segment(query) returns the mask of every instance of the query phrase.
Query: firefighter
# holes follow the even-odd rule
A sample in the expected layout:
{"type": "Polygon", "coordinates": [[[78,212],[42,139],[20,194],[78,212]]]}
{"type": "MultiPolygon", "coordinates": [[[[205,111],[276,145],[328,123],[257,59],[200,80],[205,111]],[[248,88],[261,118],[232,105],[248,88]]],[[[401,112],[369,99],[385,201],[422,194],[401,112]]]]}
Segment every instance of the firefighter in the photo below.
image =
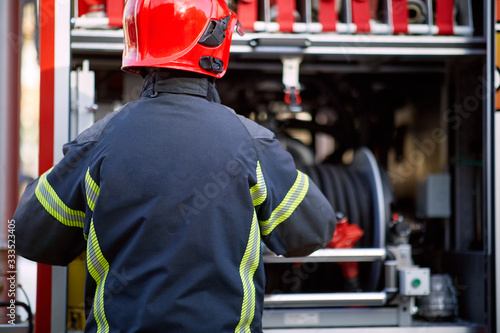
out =
{"type": "Polygon", "coordinates": [[[64,158],[33,182],[25,191],[15,213],[18,253],[26,258],[49,265],[67,265],[86,249],[87,276],[85,292],[87,321],[85,332],[261,332],[265,281],[260,241],[280,256],[303,256],[326,245],[332,238],[336,221],[332,207],[305,174],[297,170],[291,157],[269,131],[222,105],[213,81],[223,76],[227,68],[232,34],[237,27],[237,18],[223,0],[128,0],[124,12],[125,47],[122,70],[144,75],[144,85],[139,99],[106,116],[63,147],[64,158]]]}

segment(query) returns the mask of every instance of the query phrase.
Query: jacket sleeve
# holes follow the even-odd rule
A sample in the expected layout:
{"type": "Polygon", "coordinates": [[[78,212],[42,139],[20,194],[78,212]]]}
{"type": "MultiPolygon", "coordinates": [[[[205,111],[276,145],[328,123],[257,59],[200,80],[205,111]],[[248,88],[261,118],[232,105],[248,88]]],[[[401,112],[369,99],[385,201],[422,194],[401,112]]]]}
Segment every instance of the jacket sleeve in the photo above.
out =
{"type": "Polygon", "coordinates": [[[61,161],[29,185],[23,193],[14,215],[16,240],[16,250],[22,257],[42,263],[53,265],[67,265],[85,249],[86,243],[83,232],[86,206],[86,199],[84,185],[85,174],[88,163],[91,144],[80,144],[74,141],[65,145],[63,151],[65,155],[61,161]]]}
{"type": "Polygon", "coordinates": [[[261,188],[261,193],[267,192],[262,197],[260,204],[257,208],[257,216],[264,241],[269,248],[278,255],[291,256],[303,256],[325,246],[332,239],[336,224],[335,214],[330,204],[315,184],[311,181],[307,175],[297,170],[294,162],[290,154],[284,150],[279,141],[273,138],[255,140],[258,158],[257,175],[258,183],[261,188]]]}

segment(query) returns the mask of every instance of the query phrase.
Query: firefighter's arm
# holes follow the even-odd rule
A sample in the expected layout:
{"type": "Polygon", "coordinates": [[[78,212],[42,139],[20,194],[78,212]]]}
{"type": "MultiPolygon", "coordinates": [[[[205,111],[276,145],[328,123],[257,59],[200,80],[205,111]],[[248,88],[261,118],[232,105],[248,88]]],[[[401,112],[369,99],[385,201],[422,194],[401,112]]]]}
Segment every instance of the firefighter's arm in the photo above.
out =
{"type": "Polygon", "coordinates": [[[307,175],[297,170],[290,154],[284,150],[279,142],[275,139],[257,140],[256,146],[262,177],[261,183],[265,186],[267,194],[265,200],[257,208],[260,227],[264,242],[276,254],[287,256],[303,256],[325,246],[332,238],[335,229],[336,219],[332,207],[315,184],[311,181],[307,175]]]}
{"type": "Polygon", "coordinates": [[[86,204],[82,182],[85,178],[85,172],[89,157],[89,144],[79,144],[74,141],[64,146],[65,156],[61,161],[29,185],[24,192],[14,215],[16,226],[16,252],[24,257],[41,263],[55,265],[66,265],[79,255],[85,248],[86,242],[83,236],[83,232],[86,204]]]}

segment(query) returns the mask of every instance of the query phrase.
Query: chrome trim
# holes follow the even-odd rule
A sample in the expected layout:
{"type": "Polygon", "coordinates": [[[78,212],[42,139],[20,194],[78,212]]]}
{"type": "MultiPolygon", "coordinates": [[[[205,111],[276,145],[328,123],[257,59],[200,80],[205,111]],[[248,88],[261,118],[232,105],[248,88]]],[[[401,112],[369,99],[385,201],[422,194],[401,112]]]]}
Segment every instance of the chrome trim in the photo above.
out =
{"type": "Polygon", "coordinates": [[[264,308],[294,308],[298,307],[302,308],[311,307],[332,307],[355,306],[381,306],[386,304],[387,298],[387,294],[384,292],[366,292],[362,293],[320,293],[298,294],[280,294],[266,295],[264,298],[264,308]]]}
{"type": "Polygon", "coordinates": [[[355,249],[321,249],[314,252],[308,256],[302,257],[285,257],[272,255],[264,255],[263,258],[264,263],[295,263],[318,262],[369,262],[386,259],[386,250],[383,248],[357,248],[355,249]]]}

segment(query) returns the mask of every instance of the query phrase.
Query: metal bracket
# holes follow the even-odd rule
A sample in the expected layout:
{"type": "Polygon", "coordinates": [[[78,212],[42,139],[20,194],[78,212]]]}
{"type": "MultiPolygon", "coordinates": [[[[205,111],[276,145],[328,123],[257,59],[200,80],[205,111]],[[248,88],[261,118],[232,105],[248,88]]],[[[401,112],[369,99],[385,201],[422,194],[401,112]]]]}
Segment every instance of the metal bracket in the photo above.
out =
{"type": "Polygon", "coordinates": [[[300,64],[303,58],[299,56],[286,56],[281,58],[283,66],[283,74],[282,81],[285,87],[285,95],[284,100],[289,105],[291,112],[298,112],[302,111],[301,102],[300,92],[299,73],[300,64]]]}
{"type": "Polygon", "coordinates": [[[95,112],[98,107],[94,102],[95,100],[95,76],[94,72],[89,70],[89,60],[84,60],[82,64],[82,68],[71,72],[71,94],[72,98],[71,103],[71,138],[75,138],[81,132],[92,125],[95,121],[95,112]]]}

